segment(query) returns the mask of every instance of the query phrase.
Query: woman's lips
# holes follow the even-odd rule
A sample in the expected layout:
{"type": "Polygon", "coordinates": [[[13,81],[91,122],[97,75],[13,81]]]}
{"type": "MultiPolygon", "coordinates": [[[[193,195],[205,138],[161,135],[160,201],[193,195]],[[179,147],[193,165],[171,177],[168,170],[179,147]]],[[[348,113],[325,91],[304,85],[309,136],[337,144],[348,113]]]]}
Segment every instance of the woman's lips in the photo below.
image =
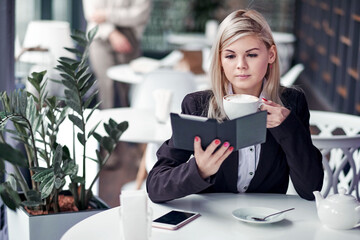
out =
{"type": "Polygon", "coordinates": [[[242,75],[236,75],[237,78],[242,79],[248,79],[246,78],[250,77],[250,75],[240,74],[242,75]]]}

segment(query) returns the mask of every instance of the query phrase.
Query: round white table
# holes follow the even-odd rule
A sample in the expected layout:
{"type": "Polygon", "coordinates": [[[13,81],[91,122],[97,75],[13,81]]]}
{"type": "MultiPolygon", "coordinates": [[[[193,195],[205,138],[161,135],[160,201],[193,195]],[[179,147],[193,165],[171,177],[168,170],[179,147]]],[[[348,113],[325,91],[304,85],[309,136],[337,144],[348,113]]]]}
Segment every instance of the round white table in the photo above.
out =
{"type": "MultiPolygon", "coordinates": [[[[166,203],[160,204],[149,203],[153,210],[153,219],[154,219],[173,209],[185,210],[198,212],[202,215],[192,222],[175,231],[153,228],[151,239],[156,240],[170,239],[174,240],[193,239],[275,239],[283,239],[302,240],[306,239],[319,240],[329,240],[342,239],[346,240],[359,239],[360,233],[360,227],[350,230],[334,230],[323,226],[318,218],[314,201],[309,201],[302,199],[296,195],[270,194],[242,194],[220,193],[215,193],[211,194],[202,194],[192,195],[166,203]],[[277,223],[265,224],[252,224],[239,221],[232,216],[232,210],[244,207],[266,207],[278,209],[285,209],[294,207],[296,209],[287,213],[285,219],[277,223]]],[[[119,206],[92,216],[82,221],[71,228],[63,235],[62,240],[85,239],[89,240],[96,239],[108,240],[113,239],[120,239],[119,222],[119,206]]]]}
{"type": "Polygon", "coordinates": [[[109,68],[107,71],[107,76],[111,79],[115,80],[116,81],[122,82],[130,84],[136,84],[141,83],[144,79],[144,74],[142,73],[138,73],[134,72],[130,66],[130,64],[121,64],[109,68]]]}
{"type": "MultiPolygon", "coordinates": [[[[136,85],[141,83],[144,81],[146,74],[142,73],[137,73],[133,71],[129,64],[119,64],[121,65],[117,65],[110,67],[107,71],[107,76],[115,81],[120,82],[126,83],[137,86],[136,85]]],[[[210,81],[207,75],[208,74],[195,74],[194,77],[195,83],[197,87],[197,90],[202,90],[211,88],[210,87],[210,81]]],[[[137,90],[131,89],[131,93],[137,90]]]]}

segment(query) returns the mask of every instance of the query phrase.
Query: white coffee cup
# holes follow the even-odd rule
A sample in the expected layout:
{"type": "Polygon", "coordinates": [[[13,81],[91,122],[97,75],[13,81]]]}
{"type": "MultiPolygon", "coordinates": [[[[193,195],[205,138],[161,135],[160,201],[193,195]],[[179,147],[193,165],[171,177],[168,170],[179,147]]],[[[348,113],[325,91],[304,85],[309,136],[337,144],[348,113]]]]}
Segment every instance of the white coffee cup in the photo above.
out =
{"type": "Polygon", "coordinates": [[[152,208],[148,207],[147,200],[148,198],[146,192],[143,190],[123,190],[120,195],[120,201],[121,205],[119,209],[119,227],[121,238],[123,240],[145,240],[150,239],[151,235],[152,225],[152,208]]]}
{"type": "Polygon", "coordinates": [[[227,116],[230,120],[238,118],[247,115],[257,112],[257,111],[262,104],[259,99],[259,98],[251,95],[243,94],[230,94],[223,97],[223,104],[224,110],[227,116]]]}

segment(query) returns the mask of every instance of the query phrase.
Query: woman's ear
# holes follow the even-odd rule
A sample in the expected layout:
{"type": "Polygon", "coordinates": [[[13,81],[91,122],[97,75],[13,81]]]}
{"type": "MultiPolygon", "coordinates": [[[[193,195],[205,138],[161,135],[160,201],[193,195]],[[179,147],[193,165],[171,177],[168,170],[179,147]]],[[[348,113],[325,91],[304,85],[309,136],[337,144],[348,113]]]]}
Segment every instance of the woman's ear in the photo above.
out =
{"type": "Polygon", "coordinates": [[[269,50],[269,58],[268,63],[271,64],[275,62],[277,54],[276,47],[275,45],[272,45],[269,50]]]}

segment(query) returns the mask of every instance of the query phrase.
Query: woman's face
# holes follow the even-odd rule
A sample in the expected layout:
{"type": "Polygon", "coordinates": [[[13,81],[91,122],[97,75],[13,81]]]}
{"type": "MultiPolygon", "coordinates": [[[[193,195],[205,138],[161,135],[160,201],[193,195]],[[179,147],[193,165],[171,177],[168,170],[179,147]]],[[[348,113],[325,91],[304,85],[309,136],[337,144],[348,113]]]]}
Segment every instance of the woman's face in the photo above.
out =
{"type": "Polygon", "coordinates": [[[233,87],[233,92],[237,94],[241,93],[259,96],[261,91],[262,82],[267,70],[268,64],[274,62],[276,57],[276,53],[274,44],[270,49],[267,49],[264,43],[255,36],[246,36],[239,39],[224,49],[221,53],[221,61],[222,69],[226,77],[233,87]]]}

